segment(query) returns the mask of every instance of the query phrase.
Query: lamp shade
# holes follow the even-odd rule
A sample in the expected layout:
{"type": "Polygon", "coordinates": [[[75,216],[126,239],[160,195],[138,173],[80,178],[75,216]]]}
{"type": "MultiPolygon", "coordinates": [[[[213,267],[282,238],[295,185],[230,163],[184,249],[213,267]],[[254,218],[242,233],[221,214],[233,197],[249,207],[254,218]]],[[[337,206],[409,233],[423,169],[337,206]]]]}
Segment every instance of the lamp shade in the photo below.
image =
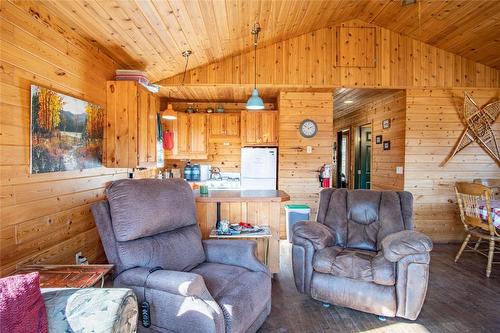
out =
{"type": "Polygon", "coordinates": [[[167,109],[162,112],[162,119],[169,120],[173,120],[177,119],[177,114],[173,109],[172,104],[168,104],[167,109]]]}
{"type": "Polygon", "coordinates": [[[248,100],[246,105],[246,109],[251,110],[261,110],[265,108],[263,100],[259,97],[258,91],[257,89],[253,89],[252,94],[248,100]]]}

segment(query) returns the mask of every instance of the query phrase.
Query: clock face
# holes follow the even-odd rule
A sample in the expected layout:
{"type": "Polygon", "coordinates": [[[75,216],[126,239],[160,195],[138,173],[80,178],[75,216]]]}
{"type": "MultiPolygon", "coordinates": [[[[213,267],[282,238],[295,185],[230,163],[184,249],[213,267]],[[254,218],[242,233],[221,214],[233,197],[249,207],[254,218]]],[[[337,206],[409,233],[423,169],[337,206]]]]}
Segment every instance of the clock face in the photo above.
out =
{"type": "Polygon", "coordinates": [[[300,133],[303,137],[310,138],[314,137],[316,135],[317,131],[317,125],[313,120],[307,119],[301,122],[299,129],[300,133]]]}

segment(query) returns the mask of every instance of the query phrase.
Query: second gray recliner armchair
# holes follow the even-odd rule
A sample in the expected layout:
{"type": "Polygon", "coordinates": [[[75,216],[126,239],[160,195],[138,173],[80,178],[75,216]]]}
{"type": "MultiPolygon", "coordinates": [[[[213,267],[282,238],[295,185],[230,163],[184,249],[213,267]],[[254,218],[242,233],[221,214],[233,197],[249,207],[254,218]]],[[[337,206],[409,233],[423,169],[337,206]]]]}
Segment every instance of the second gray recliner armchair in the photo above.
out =
{"type": "Polygon", "coordinates": [[[202,240],[196,217],[194,198],[190,186],[183,180],[118,180],[107,189],[107,200],[95,204],[92,209],[108,260],[115,265],[114,287],[130,288],[134,291],[140,304],[146,299],[150,304],[151,326],[147,330],[139,323],[139,331],[168,332],[227,332],[255,332],[269,315],[271,307],[271,279],[269,270],[255,256],[255,241],[242,241],[202,240]],[[151,273],[151,269],[159,266],[163,269],[151,273]]]}
{"type": "Polygon", "coordinates": [[[298,222],[293,229],[293,241],[292,254],[294,279],[298,291],[308,295],[317,300],[383,316],[392,317],[396,316],[414,320],[418,317],[426,295],[429,273],[430,252],[432,248],[432,241],[422,233],[413,231],[412,209],[413,199],[409,192],[381,192],[364,190],[326,189],[321,192],[317,222],[308,221],[298,222]]]}

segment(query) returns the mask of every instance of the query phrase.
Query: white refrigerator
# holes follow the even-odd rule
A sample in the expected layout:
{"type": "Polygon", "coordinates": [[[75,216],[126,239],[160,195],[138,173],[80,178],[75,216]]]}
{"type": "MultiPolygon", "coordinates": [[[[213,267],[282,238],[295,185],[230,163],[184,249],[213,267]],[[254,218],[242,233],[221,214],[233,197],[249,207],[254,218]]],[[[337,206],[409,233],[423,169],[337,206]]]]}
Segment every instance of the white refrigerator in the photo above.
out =
{"type": "Polygon", "coordinates": [[[277,176],[277,148],[241,148],[241,190],[276,190],[277,184],[276,178],[277,176]]]}

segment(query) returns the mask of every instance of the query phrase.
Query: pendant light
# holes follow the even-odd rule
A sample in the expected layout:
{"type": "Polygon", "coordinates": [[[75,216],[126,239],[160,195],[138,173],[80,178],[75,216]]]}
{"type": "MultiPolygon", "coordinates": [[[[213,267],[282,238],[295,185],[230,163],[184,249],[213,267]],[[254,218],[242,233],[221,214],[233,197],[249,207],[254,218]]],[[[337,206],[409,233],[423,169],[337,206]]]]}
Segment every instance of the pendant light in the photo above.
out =
{"type": "Polygon", "coordinates": [[[169,120],[176,120],[177,118],[177,114],[173,108],[171,103],[169,103],[168,102],[167,109],[162,112],[162,119],[169,120]]]}
{"type": "MultiPolygon", "coordinates": [[[[177,118],[177,114],[173,108],[172,104],[168,102],[167,109],[162,112],[162,118],[166,120],[176,120],[177,118]]],[[[187,70],[189,60],[189,56],[192,54],[192,50],[186,50],[182,52],[182,55],[185,59],[185,66],[181,85],[184,85],[184,82],[187,70]]],[[[170,95],[171,91],[169,91],[169,101],[170,99],[170,95]]]]}
{"type": "MultiPolygon", "coordinates": [[[[177,114],[173,108],[172,104],[170,103],[168,103],[167,107],[161,114],[162,119],[169,120],[176,120],[177,118],[177,114]]],[[[171,91],[169,91],[169,101],[171,98],[171,91]]]]}
{"type": "Polygon", "coordinates": [[[251,110],[261,110],[265,108],[263,100],[259,96],[258,91],[256,87],[257,73],[257,59],[256,54],[258,38],[258,35],[261,29],[258,23],[255,23],[251,32],[254,38],[254,88],[251,95],[246,104],[246,109],[251,110]]]}

